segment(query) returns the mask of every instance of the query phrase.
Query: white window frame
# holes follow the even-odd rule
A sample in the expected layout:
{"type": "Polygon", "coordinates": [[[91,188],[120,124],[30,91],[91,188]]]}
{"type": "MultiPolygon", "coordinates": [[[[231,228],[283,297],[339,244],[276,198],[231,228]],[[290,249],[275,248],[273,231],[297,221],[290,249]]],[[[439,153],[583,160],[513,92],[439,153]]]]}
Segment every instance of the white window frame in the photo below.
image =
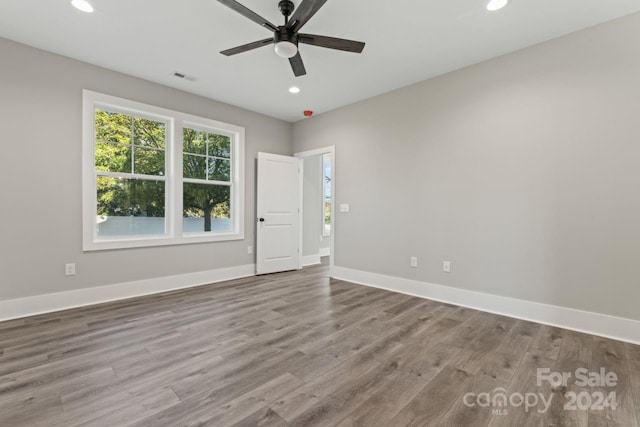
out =
{"type": "MultiPolygon", "coordinates": [[[[84,89],[83,97],[83,251],[90,251],[223,241],[244,240],[244,170],[245,162],[244,158],[245,130],[241,127],[176,111],[153,106],[84,89]],[[108,237],[97,237],[97,197],[95,159],[95,112],[97,108],[109,109],[114,111],[146,118],[166,123],[165,172],[164,177],[151,177],[165,182],[165,235],[147,235],[108,237]],[[231,216],[232,230],[228,232],[183,233],[183,181],[182,140],[183,127],[188,127],[229,136],[231,140],[231,181],[223,184],[231,186],[231,216]]],[[[104,173],[100,171],[101,175],[135,178],[135,174],[104,173]]]]}

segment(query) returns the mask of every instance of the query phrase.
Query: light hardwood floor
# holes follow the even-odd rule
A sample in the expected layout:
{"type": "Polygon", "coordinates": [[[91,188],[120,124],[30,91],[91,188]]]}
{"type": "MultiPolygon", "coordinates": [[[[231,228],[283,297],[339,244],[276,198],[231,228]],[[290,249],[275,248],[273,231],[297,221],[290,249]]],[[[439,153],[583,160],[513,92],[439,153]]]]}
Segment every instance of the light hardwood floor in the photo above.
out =
{"type": "Polygon", "coordinates": [[[334,280],[329,281],[325,265],[294,272],[238,280],[191,289],[0,323],[0,426],[258,426],[479,426],[638,426],[640,403],[640,347],[628,344],[334,280]],[[492,392],[501,386],[508,393],[541,393],[555,396],[547,413],[509,406],[507,415],[494,414],[491,407],[469,407],[464,404],[465,393],[492,392]],[[601,367],[615,372],[620,379],[614,388],[591,388],[536,386],[536,368],[569,373],[580,367],[598,371],[601,367]],[[563,411],[564,392],[617,392],[616,410],[563,411]]]}

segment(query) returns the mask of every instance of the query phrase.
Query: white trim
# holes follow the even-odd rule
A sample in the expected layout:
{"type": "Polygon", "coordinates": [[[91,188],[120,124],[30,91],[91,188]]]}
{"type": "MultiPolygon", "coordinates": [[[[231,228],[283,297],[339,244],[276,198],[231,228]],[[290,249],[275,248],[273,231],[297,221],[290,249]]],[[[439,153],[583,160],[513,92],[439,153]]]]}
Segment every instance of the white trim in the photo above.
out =
{"type": "Polygon", "coordinates": [[[335,146],[333,144],[332,146],[328,146],[301,152],[296,153],[295,152],[294,157],[298,157],[302,158],[318,156],[323,154],[327,154],[329,153],[334,154],[335,150],[335,146]]]}
{"type": "Polygon", "coordinates": [[[331,250],[331,248],[329,247],[323,247],[319,248],[319,256],[322,257],[330,256],[331,250]]]}
{"type": "Polygon", "coordinates": [[[188,288],[251,276],[255,276],[255,264],[244,265],[205,271],[129,282],[81,289],[9,300],[0,300],[0,321],[8,320],[91,305],[188,288]]]}
{"type": "Polygon", "coordinates": [[[304,188],[304,160],[297,158],[298,164],[298,182],[299,186],[298,193],[298,224],[299,228],[298,245],[298,269],[302,269],[304,266],[304,262],[302,253],[303,249],[303,232],[304,204],[303,198],[304,188]]]}
{"type": "Polygon", "coordinates": [[[320,264],[321,262],[320,255],[318,254],[313,254],[311,255],[304,255],[302,258],[302,263],[303,267],[320,264]]]}
{"type": "MultiPolygon", "coordinates": [[[[336,151],[335,144],[331,146],[323,147],[302,152],[295,153],[294,157],[304,158],[311,157],[323,154],[331,154],[332,185],[331,192],[332,199],[331,208],[331,220],[330,253],[335,254],[335,221],[336,190],[336,180],[338,176],[336,165],[337,160],[336,155],[336,151]]],[[[335,257],[331,255],[329,262],[329,273],[332,277],[335,266],[334,261],[335,257]]]]}
{"type": "Polygon", "coordinates": [[[402,278],[367,272],[335,266],[330,277],[363,285],[369,286],[466,307],[510,317],[595,335],[640,345],[640,321],[574,309],[490,294],[402,278]]]}

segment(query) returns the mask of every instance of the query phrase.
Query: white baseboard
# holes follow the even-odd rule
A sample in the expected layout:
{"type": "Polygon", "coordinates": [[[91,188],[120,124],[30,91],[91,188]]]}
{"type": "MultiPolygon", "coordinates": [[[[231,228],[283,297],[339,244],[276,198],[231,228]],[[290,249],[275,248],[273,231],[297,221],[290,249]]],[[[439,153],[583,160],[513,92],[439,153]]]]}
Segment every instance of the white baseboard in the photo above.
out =
{"type": "Polygon", "coordinates": [[[307,266],[320,264],[321,262],[320,255],[318,254],[314,254],[312,255],[304,255],[302,260],[303,266],[307,266]]]}
{"type": "Polygon", "coordinates": [[[320,257],[330,256],[330,247],[324,247],[326,248],[321,248],[319,249],[319,253],[320,257]]]}
{"type": "Polygon", "coordinates": [[[574,309],[523,300],[418,281],[334,266],[331,274],[334,278],[359,284],[466,307],[510,317],[558,327],[636,344],[640,344],[640,321],[574,309]]]}
{"type": "Polygon", "coordinates": [[[193,287],[255,275],[255,264],[239,266],[157,278],[135,281],[124,283],[86,288],[70,291],[0,301],[0,321],[13,319],[85,306],[175,290],[193,287]]]}

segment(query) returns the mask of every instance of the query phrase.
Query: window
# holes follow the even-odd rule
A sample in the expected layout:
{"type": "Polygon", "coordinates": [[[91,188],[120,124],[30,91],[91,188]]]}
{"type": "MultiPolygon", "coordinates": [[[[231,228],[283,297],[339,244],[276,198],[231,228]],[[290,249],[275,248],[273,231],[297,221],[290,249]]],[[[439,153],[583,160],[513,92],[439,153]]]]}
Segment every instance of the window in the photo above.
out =
{"type": "Polygon", "coordinates": [[[244,129],[231,125],[92,92],[85,90],[83,110],[83,204],[84,250],[108,249],[242,239],[244,230],[243,211],[244,176],[243,167],[244,129]]]}
{"type": "Polygon", "coordinates": [[[231,137],[201,130],[183,127],[183,231],[188,232],[227,232],[231,230],[231,219],[230,206],[232,189],[231,174],[231,137]]]}
{"type": "Polygon", "coordinates": [[[331,154],[324,154],[322,157],[322,163],[323,195],[322,228],[324,237],[331,235],[331,206],[332,202],[331,189],[332,185],[331,154]]]}

